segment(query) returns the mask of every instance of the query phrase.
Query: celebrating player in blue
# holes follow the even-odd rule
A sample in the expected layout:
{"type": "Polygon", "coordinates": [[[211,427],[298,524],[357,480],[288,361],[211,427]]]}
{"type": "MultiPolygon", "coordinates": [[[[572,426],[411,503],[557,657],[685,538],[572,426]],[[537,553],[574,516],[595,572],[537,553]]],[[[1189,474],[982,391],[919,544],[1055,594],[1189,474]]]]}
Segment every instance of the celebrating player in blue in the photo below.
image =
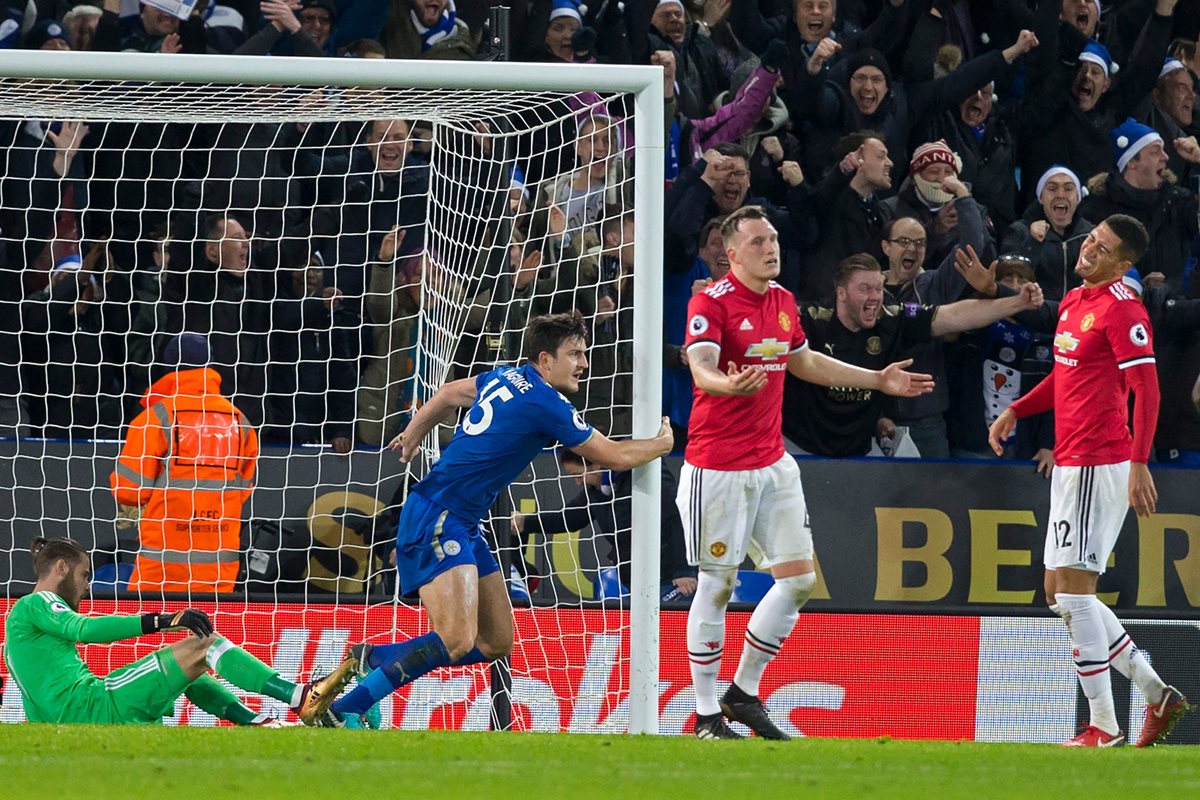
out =
{"type": "Polygon", "coordinates": [[[401,451],[401,461],[409,462],[433,427],[458,408],[470,408],[439,462],[411,489],[398,525],[397,564],[402,594],[418,591],[433,631],[405,642],[378,645],[356,644],[338,669],[312,690],[319,694],[337,693],[356,674],[360,684],[331,706],[330,711],[311,721],[339,728],[400,687],[437,668],[487,662],[510,654],[513,642],[512,611],[502,574],[482,532],[483,522],[499,494],[526,469],[541,450],[559,442],[600,467],[626,471],[668,453],[674,442],[666,417],[654,439],[614,441],[592,428],[561,393],[575,393],[587,364],[587,328],[578,312],[534,317],[525,331],[525,366],[507,366],[441,386],[390,446],[401,451]]]}

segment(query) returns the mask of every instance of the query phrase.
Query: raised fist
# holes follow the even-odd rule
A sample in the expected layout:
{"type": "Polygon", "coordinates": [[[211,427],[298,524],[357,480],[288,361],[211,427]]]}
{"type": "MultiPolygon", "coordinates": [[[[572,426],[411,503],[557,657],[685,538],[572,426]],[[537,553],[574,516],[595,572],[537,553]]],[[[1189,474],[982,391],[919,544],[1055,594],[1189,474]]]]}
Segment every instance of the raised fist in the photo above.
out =
{"type": "Polygon", "coordinates": [[[818,74],[829,60],[841,49],[841,45],[832,39],[827,37],[820,42],[815,50],[808,60],[806,67],[809,74],[814,76],[818,74]]]}

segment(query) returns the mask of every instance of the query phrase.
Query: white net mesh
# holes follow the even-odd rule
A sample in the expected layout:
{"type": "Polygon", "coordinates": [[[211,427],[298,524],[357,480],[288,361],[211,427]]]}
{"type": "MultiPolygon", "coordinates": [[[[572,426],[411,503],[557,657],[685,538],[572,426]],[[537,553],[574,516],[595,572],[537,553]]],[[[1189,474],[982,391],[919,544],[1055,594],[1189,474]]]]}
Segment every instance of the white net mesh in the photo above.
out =
{"type": "MultiPolygon", "coordinates": [[[[0,79],[0,303],[4,303],[0,402],[0,465],[12,490],[0,496],[0,575],[6,607],[34,585],[26,547],[33,535],[70,536],[96,549],[93,612],[136,613],[189,603],[213,612],[217,630],[294,679],[330,670],[351,642],[405,639],[429,629],[411,597],[393,607],[395,524],[411,478],[383,446],[442,383],[520,359],[524,326],[532,314],[580,309],[593,333],[590,374],[575,403],[600,430],[618,437],[630,434],[632,401],[632,102],[620,94],[85,81],[0,79]],[[164,420],[156,408],[181,387],[163,364],[168,346],[181,331],[202,334],[237,422],[220,438],[213,408],[164,420]],[[135,588],[104,601],[126,585],[137,554],[162,548],[162,564],[218,578],[240,527],[240,574],[230,594],[168,579],[166,602],[140,559],[135,588]],[[122,478],[117,455],[133,443],[127,425],[139,415],[151,422],[122,478]],[[157,428],[166,452],[149,443],[157,428]]],[[[613,499],[609,477],[587,478],[582,488],[546,453],[497,510],[491,522],[502,567],[518,605],[510,700],[517,729],[624,730],[628,681],[628,496],[613,499]],[[574,515],[542,519],[542,533],[512,534],[509,513],[561,509],[576,496],[599,521],[580,535],[574,515]]],[[[428,675],[382,709],[382,726],[486,727],[494,722],[485,668],[428,675]]],[[[159,644],[85,647],[85,658],[100,675],[159,644]]],[[[180,700],[174,722],[207,724],[213,720],[180,700]]],[[[7,683],[3,720],[21,718],[15,682],[7,683]]],[[[448,439],[449,428],[429,441],[430,460],[448,439]]]]}

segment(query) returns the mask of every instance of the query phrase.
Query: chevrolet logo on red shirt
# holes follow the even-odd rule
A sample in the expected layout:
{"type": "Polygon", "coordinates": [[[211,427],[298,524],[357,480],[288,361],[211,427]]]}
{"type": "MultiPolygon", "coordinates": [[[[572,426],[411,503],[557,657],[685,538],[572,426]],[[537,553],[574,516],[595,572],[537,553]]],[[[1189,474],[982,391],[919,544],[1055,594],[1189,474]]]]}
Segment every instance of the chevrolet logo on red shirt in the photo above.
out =
{"type": "Polygon", "coordinates": [[[1054,341],[1055,348],[1064,352],[1072,352],[1079,346],[1079,340],[1069,332],[1064,331],[1056,335],[1054,341]]]}
{"type": "Polygon", "coordinates": [[[746,357],[758,357],[764,360],[773,361],[784,355],[789,351],[790,345],[788,342],[781,342],[774,338],[769,338],[757,343],[753,344],[748,347],[745,354],[746,357]]]}

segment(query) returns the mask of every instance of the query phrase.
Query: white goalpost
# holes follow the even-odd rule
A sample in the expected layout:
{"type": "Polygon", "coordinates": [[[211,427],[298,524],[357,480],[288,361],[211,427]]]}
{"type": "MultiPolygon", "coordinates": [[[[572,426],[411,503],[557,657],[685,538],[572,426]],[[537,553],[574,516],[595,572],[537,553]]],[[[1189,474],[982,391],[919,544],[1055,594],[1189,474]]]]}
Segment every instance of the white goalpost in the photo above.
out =
{"type": "MultiPolygon", "coordinates": [[[[0,51],[0,154],[1,277],[22,296],[11,302],[17,387],[7,387],[21,421],[0,434],[0,463],[15,480],[11,498],[0,500],[0,612],[32,587],[21,554],[32,535],[65,535],[98,543],[120,520],[108,481],[123,429],[151,381],[164,342],[202,317],[214,351],[232,341],[225,388],[260,430],[264,448],[247,516],[284,527],[297,507],[313,532],[294,555],[306,567],[302,579],[278,574],[262,615],[267,625],[294,618],[305,631],[309,603],[329,608],[316,643],[290,629],[270,643],[284,675],[336,664],[345,644],[367,633],[353,604],[382,604],[375,591],[391,568],[350,519],[377,517],[389,503],[363,475],[396,482],[394,455],[376,450],[441,383],[515,359],[528,316],[580,306],[601,342],[593,345],[595,375],[573,401],[600,431],[651,438],[661,422],[664,140],[663,70],[655,67],[21,51],[0,51]],[[240,250],[234,220],[245,230],[245,287],[233,302],[221,300],[220,271],[240,250]],[[622,260],[632,215],[632,265],[622,260]],[[390,259],[382,245],[394,229],[399,239],[390,259]],[[65,132],[85,143],[73,150],[59,143],[65,132]],[[216,264],[204,289],[202,264],[216,264]],[[219,329],[219,312],[237,322],[219,329]],[[340,455],[347,438],[359,447],[340,455]]],[[[631,733],[660,733],[660,462],[633,471],[629,552],[596,535],[508,543],[507,519],[492,521],[505,558],[545,580],[532,605],[568,611],[596,608],[610,634],[621,633],[619,683],[573,701],[601,708],[631,733]],[[615,596],[585,584],[609,564],[629,583],[615,596]]],[[[565,627],[516,644],[543,651],[523,675],[514,667],[513,705],[530,707],[543,685],[557,686],[550,652],[573,652],[565,627]]],[[[544,455],[512,494],[519,512],[548,497],[565,506],[572,485],[544,455]]],[[[444,429],[427,442],[432,458],[448,439],[444,429]]],[[[223,598],[194,597],[214,604],[220,630],[223,598]]],[[[148,607],[161,599],[116,600],[148,607]]]]}

